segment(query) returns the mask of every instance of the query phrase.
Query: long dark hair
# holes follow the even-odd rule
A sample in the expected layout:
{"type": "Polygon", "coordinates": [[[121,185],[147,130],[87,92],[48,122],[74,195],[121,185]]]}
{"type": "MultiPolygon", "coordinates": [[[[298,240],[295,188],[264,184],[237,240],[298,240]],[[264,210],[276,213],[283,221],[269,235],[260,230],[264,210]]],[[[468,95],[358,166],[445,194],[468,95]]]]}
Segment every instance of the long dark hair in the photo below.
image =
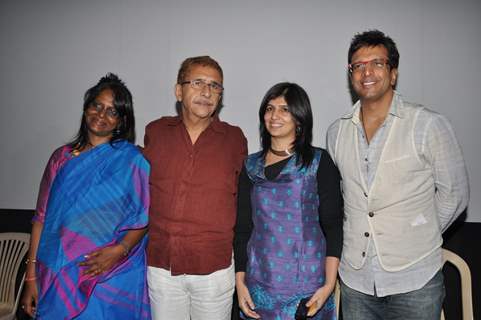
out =
{"type": "Polygon", "coordinates": [[[298,156],[297,161],[297,165],[301,164],[301,168],[309,166],[312,161],[314,152],[311,144],[312,138],[313,117],[309,98],[304,89],[295,83],[283,82],[275,85],[268,90],[263,99],[259,111],[259,119],[260,123],[259,127],[263,156],[265,156],[271,147],[271,136],[267,130],[264,121],[264,116],[267,106],[270,101],[279,97],[283,97],[287,103],[289,111],[293,117],[296,124],[296,136],[294,144],[294,149],[298,156]]]}
{"type": "Polygon", "coordinates": [[[74,148],[81,149],[87,145],[89,141],[88,136],[88,129],[85,118],[85,112],[103,90],[109,89],[113,92],[114,106],[119,114],[119,123],[117,127],[113,132],[112,137],[110,141],[111,143],[118,140],[126,140],[132,143],[135,142],[135,121],[133,107],[132,96],[129,90],[116,74],[108,73],[106,76],[102,77],[96,85],[87,90],[84,96],[83,112],[82,115],[80,128],[73,141],[68,144],[74,148]]]}

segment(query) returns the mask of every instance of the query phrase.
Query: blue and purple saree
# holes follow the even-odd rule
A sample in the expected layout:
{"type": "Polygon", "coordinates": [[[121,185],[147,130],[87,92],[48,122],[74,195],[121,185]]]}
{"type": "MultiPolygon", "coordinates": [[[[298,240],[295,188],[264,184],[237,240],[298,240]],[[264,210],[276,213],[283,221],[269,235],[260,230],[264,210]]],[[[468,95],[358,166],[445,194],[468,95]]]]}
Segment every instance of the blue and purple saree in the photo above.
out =
{"type": "Polygon", "coordinates": [[[60,148],[53,154],[45,171],[37,208],[45,208],[45,217],[41,211],[35,221],[44,222],[37,254],[37,272],[39,296],[36,319],[151,319],[146,278],[146,260],[145,255],[146,237],[110,270],[96,276],[82,274],[85,267],[80,267],[79,263],[85,260],[84,255],[104,247],[115,244],[122,239],[128,230],[144,228],[148,221],[149,195],[148,179],[150,168],[148,163],[141,154],[137,147],[125,141],[105,143],[75,157],[71,155],[71,148],[66,146],[60,148]]]}

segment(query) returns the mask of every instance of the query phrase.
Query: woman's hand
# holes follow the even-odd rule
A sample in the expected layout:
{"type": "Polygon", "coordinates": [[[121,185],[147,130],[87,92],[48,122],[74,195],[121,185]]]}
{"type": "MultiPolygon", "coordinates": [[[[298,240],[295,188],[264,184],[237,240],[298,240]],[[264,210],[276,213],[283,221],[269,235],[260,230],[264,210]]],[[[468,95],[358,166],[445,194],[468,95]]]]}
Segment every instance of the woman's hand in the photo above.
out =
{"type": "Polygon", "coordinates": [[[331,294],[335,288],[337,279],[337,272],[339,265],[339,258],[331,256],[326,256],[326,281],[324,285],[316,291],[314,295],[311,298],[305,305],[309,308],[307,316],[312,316],[318,312],[323,306],[328,298],[331,294]]]}
{"type": "Polygon", "coordinates": [[[118,245],[109,246],[93,252],[85,256],[86,260],[80,263],[78,265],[87,267],[83,272],[84,275],[91,275],[95,276],[103,273],[110,270],[119,260],[125,256],[125,250],[123,246],[116,244],[118,245]]]}
{"type": "Polygon", "coordinates": [[[21,300],[21,304],[22,308],[30,317],[34,317],[38,300],[38,292],[37,285],[35,280],[31,280],[33,281],[25,281],[25,285],[23,291],[23,295],[21,300]]]}
{"type": "Polygon", "coordinates": [[[307,308],[308,306],[308,311],[307,316],[310,317],[314,316],[318,311],[322,308],[326,301],[328,299],[334,288],[332,285],[324,285],[316,291],[314,295],[311,298],[306,304],[307,308]]]}
{"type": "Polygon", "coordinates": [[[256,319],[260,319],[260,315],[254,311],[255,307],[250,295],[249,290],[245,284],[244,277],[245,279],[245,272],[236,272],[236,287],[239,306],[243,313],[248,317],[256,319]]]}

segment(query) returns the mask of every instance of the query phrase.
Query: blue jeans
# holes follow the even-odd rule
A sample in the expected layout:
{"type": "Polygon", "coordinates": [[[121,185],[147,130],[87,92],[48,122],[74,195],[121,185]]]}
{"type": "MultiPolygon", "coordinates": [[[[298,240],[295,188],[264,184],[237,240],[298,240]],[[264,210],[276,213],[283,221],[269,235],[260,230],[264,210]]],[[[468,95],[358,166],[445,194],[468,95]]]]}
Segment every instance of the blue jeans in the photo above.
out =
{"type": "Polygon", "coordinates": [[[374,296],[362,293],[352,289],[341,282],[341,303],[343,320],[398,320],[440,320],[442,305],[445,295],[445,290],[442,271],[440,269],[435,275],[425,286],[418,290],[405,293],[381,297],[374,296]]]}

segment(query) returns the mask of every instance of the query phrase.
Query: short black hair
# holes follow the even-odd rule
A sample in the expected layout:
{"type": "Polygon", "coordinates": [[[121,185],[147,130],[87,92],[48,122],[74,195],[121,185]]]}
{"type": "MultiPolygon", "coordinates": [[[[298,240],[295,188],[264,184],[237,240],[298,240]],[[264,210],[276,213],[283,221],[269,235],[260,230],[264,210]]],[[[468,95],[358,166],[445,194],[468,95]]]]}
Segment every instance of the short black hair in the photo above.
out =
{"type": "Polygon", "coordinates": [[[304,89],[295,83],[281,82],[270,88],[265,95],[261,103],[259,111],[259,119],[260,123],[259,127],[261,140],[262,150],[264,157],[271,147],[271,136],[267,130],[264,121],[264,117],[268,103],[272,100],[282,96],[287,104],[288,108],[296,123],[296,138],[294,144],[294,149],[298,155],[297,162],[303,167],[309,166],[312,161],[314,154],[313,149],[311,144],[312,140],[313,116],[310,101],[308,96],[304,89]]]}
{"type": "Polygon", "coordinates": [[[113,133],[110,142],[113,142],[117,140],[126,140],[132,143],[135,143],[135,122],[132,97],[131,93],[122,80],[116,75],[112,73],[108,73],[103,77],[102,77],[96,85],[88,89],[84,96],[83,111],[79,130],[73,141],[68,144],[74,148],[80,149],[88,144],[88,129],[85,117],[85,111],[89,108],[91,104],[100,94],[103,90],[111,90],[113,94],[113,99],[114,107],[119,114],[119,123],[116,129],[113,133]]]}
{"type": "Polygon", "coordinates": [[[354,36],[351,42],[348,53],[348,64],[352,63],[351,59],[356,51],[363,47],[373,47],[381,45],[385,47],[388,52],[389,67],[397,69],[398,68],[400,56],[395,42],[388,36],[387,36],[382,32],[378,30],[374,29],[375,30],[369,30],[362,33],[359,33],[354,36]]]}

